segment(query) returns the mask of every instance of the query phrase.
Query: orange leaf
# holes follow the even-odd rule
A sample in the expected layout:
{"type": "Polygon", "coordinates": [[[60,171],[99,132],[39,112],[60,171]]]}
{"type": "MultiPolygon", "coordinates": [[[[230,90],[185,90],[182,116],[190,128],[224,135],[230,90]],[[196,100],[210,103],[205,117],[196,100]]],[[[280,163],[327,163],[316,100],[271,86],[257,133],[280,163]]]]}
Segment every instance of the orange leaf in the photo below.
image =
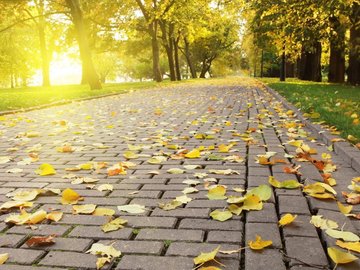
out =
{"type": "Polygon", "coordinates": [[[25,242],[28,247],[40,246],[44,246],[51,245],[55,243],[54,239],[55,235],[52,235],[44,237],[39,236],[35,236],[30,238],[30,239],[25,242]]]}

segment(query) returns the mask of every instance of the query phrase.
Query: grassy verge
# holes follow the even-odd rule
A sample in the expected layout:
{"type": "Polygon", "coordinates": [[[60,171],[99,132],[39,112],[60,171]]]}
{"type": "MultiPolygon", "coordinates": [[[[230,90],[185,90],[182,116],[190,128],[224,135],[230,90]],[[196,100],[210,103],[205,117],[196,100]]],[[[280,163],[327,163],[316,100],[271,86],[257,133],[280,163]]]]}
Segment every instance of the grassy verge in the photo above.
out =
{"type": "Polygon", "coordinates": [[[173,82],[165,81],[161,83],[151,82],[136,82],[128,83],[106,84],[103,85],[103,89],[99,90],[90,90],[87,85],[69,85],[45,87],[30,87],[10,89],[0,89],[0,111],[6,111],[26,108],[63,101],[69,101],[82,98],[87,98],[109,94],[122,93],[132,90],[144,89],[174,85],[183,82],[173,82]]]}
{"type": "Polygon", "coordinates": [[[301,109],[304,113],[308,113],[310,118],[315,122],[325,121],[323,122],[332,128],[334,134],[340,133],[342,137],[346,138],[350,135],[350,141],[352,138],[352,143],[360,143],[360,87],[349,86],[340,84],[320,83],[305,81],[294,79],[289,79],[285,82],[279,82],[279,78],[264,78],[260,80],[277,91],[297,107],[301,109]],[[339,132],[335,131],[337,128],[339,132]],[[355,137],[354,140],[351,136],[355,137]]]}

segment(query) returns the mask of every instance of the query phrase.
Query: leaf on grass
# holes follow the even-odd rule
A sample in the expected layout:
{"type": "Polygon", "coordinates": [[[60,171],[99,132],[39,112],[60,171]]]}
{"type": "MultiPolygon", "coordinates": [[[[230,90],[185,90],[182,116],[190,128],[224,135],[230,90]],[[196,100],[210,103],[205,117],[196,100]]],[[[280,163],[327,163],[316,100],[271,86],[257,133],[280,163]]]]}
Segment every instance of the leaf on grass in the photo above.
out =
{"type": "Polygon", "coordinates": [[[63,217],[63,212],[58,211],[54,211],[52,212],[51,212],[46,215],[46,219],[51,220],[57,222],[63,217]]]}
{"type": "Polygon", "coordinates": [[[122,211],[134,214],[144,213],[146,209],[145,206],[137,204],[128,204],[130,205],[125,205],[119,206],[117,207],[119,211],[122,211]]]}
{"type": "Polygon", "coordinates": [[[95,211],[96,207],[96,205],[94,204],[85,204],[83,205],[74,205],[73,208],[73,214],[91,214],[95,211]]]}
{"type": "Polygon", "coordinates": [[[220,246],[217,247],[217,248],[212,251],[208,253],[201,253],[200,255],[193,259],[195,265],[202,264],[203,264],[210,261],[215,259],[215,257],[217,254],[220,248],[220,246]]]}
{"type": "Polygon", "coordinates": [[[293,215],[289,213],[288,213],[284,215],[283,215],[279,221],[279,226],[285,226],[292,223],[297,217],[297,215],[293,215]]]}
{"type": "Polygon", "coordinates": [[[256,240],[254,241],[249,241],[248,244],[251,249],[256,250],[261,250],[268,246],[272,245],[272,241],[270,240],[262,240],[261,236],[257,235],[256,236],[256,240]]]}
{"type": "Polygon", "coordinates": [[[272,193],[272,189],[267,185],[261,185],[257,187],[250,190],[248,190],[246,194],[249,195],[253,194],[258,196],[262,201],[266,201],[271,198],[272,193]]]}
{"type": "Polygon", "coordinates": [[[69,188],[66,188],[62,193],[61,203],[64,205],[69,204],[77,204],[78,201],[82,199],[82,197],[75,191],[69,188]]]}
{"type": "Polygon", "coordinates": [[[272,176],[269,176],[269,183],[276,188],[294,189],[299,187],[302,186],[300,183],[295,180],[286,180],[281,182],[277,180],[272,176]]]}
{"type": "Polygon", "coordinates": [[[7,253],[4,253],[0,254],[0,265],[4,264],[8,259],[9,258],[9,254],[7,253]]]}
{"type": "Polygon", "coordinates": [[[32,237],[24,243],[29,247],[31,247],[44,246],[53,245],[55,242],[54,237],[55,239],[55,235],[50,235],[48,236],[43,237],[41,236],[34,236],[32,237]]]}
{"type": "Polygon", "coordinates": [[[223,211],[219,210],[215,210],[211,212],[210,215],[214,220],[217,220],[222,222],[232,218],[233,215],[232,214],[229,210],[225,210],[223,211]]]}
{"type": "Polygon", "coordinates": [[[198,149],[194,149],[192,150],[186,154],[185,153],[185,158],[193,159],[198,158],[202,157],[201,156],[201,154],[199,150],[198,149]]]}
{"type": "Polygon", "coordinates": [[[112,191],[113,189],[113,185],[109,184],[103,184],[99,186],[98,185],[97,190],[98,190],[102,192],[103,191],[112,191]]]}
{"type": "Polygon", "coordinates": [[[36,169],[35,173],[41,176],[55,175],[56,173],[56,171],[53,166],[47,163],[43,163],[45,164],[41,164],[37,170],[36,169]]]}
{"type": "Polygon", "coordinates": [[[128,222],[128,221],[119,217],[105,224],[101,227],[104,232],[116,231],[117,230],[124,228],[124,226],[122,226],[128,222]]]}
{"type": "Polygon", "coordinates": [[[328,247],[327,250],[329,257],[337,264],[344,264],[352,262],[358,259],[357,257],[348,252],[345,252],[341,250],[334,247],[328,247]]]}
{"type": "Polygon", "coordinates": [[[340,240],[338,240],[337,239],[336,244],[339,246],[345,249],[346,249],[357,252],[358,253],[360,253],[360,242],[344,242],[340,240]]]}
{"type": "Polygon", "coordinates": [[[356,242],[360,240],[360,238],[355,234],[349,231],[341,231],[333,229],[328,229],[324,232],[327,234],[331,237],[335,238],[336,239],[343,239],[344,241],[351,242],[356,242]]]}
{"type": "Polygon", "coordinates": [[[209,200],[222,200],[228,198],[225,196],[226,190],[227,189],[223,186],[221,185],[217,185],[210,189],[209,190],[207,196],[209,200]]]}

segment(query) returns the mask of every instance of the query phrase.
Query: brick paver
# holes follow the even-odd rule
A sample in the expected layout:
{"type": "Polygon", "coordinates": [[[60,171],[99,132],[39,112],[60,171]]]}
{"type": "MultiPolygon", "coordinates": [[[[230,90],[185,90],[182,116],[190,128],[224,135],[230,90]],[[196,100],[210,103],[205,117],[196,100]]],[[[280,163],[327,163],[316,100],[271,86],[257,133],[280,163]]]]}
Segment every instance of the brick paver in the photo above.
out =
{"type": "MultiPolygon", "coordinates": [[[[113,246],[122,252],[122,256],[105,265],[103,269],[189,270],[194,268],[193,259],[202,252],[209,252],[219,246],[223,250],[235,250],[246,245],[258,235],[267,240],[272,240],[273,245],[261,251],[254,251],[247,247],[230,255],[219,253],[216,258],[226,269],[259,270],[266,268],[283,270],[332,269],[334,265],[326,254],[326,247],[335,246],[335,240],[310,224],[311,216],[317,214],[338,222],[340,228],[359,234],[360,228],[359,221],[341,214],[334,200],[321,200],[308,196],[299,188],[293,190],[272,188],[271,196],[261,211],[246,211],[224,222],[213,220],[209,214],[214,210],[227,208],[227,200],[208,200],[207,195],[209,186],[216,184],[227,186],[226,196],[242,196],[234,188],[250,189],[267,183],[270,175],[280,181],[295,180],[304,185],[323,181],[322,172],[314,164],[296,159],[296,148],[286,143],[291,139],[302,140],[318,152],[311,157],[321,160],[321,153],[331,154],[336,170],[331,176],[337,180],[336,199],[344,203],[341,191],[347,191],[352,178],[360,176],[354,169],[360,162],[358,149],[348,148],[351,158],[330,151],[307,126],[302,127],[296,117],[273,96],[260,86],[240,82],[220,85],[196,85],[141,91],[18,114],[2,116],[0,120],[0,157],[10,157],[10,162],[0,162],[0,202],[12,200],[5,195],[20,190],[72,188],[85,199],[78,204],[93,204],[115,210],[115,216],[129,220],[123,229],[106,233],[101,230],[101,225],[109,221],[108,216],[73,215],[71,205],[60,204],[61,195],[38,196],[30,210],[61,211],[65,214],[59,222],[46,221],[32,226],[5,224],[4,219],[10,215],[3,209],[1,219],[0,253],[9,253],[9,259],[0,269],[18,270],[29,269],[96,269],[96,256],[84,253],[96,242],[113,246]],[[127,160],[123,155],[130,150],[139,156],[130,160],[136,165],[127,169],[126,175],[108,176],[107,169],[68,171],[80,164],[91,162],[107,162],[108,167],[127,160]],[[190,186],[184,180],[198,180],[197,192],[186,195],[193,200],[174,210],[166,211],[159,208],[159,203],[166,203],[183,194],[183,189],[190,186]],[[49,246],[29,247],[24,243],[32,236],[46,236],[55,234],[56,244],[49,246]],[[146,206],[146,212],[138,214],[118,212],[117,205],[140,204],[146,206]],[[280,163],[263,165],[256,162],[258,156],[271,151],[276,153],[272,159],[282,159],[289,164],[280,163]],[[43,163],[49,163],[57,170],[56,175],[40,176],[33,172],[43,163]],[[96,183],[70,184],[73,179],[63,178],[67,174],[98,179],[96,183]],[[286,213],[298,214],[297,219],[288,226],[278,227],[278,220],[286,213]],[[190,151],[195,148],[201,148],[201,157],[192,159],[181,157],[182,150],[190,151]],[[301,176],[284,173],[283,166],[300,165],[301,176]],[[21,165],[21,161],[29,157],[29,153],[37,153],[40,160],[21,165]],[[75,151],[71,153],[61,153],[56,150],[64,144],[71,144],[75,151]],[[212,171],[231,169],[238,173],[228,175],[217,174],[212,171]],[[97,191],[100,184],[112,184],[113,190],[97,191]],[[148,163],[149,158],[162,156],[164,160],[158,164],[148,163]],[[173,168],[185,170],[183,174],[172,174],[167,171],[173,168]],[[230,162],[234,155],[243,158],[243,163],[230,162]],[[228,151],[219,151],[219,146],[232,144],[228,151]],[[23,169],[16,173],[10,172],[15,168],[23,169]],[[199,165],[191,169],[185,165],[199,165]]],[[[358,261],[336,269],[359,269],[358,261]]],[[[360,212],[359,206],[355,205],[352,212],[356,214],[360,212]]],[[[222,266],[213,261],[203,266],[222,266]]]]}

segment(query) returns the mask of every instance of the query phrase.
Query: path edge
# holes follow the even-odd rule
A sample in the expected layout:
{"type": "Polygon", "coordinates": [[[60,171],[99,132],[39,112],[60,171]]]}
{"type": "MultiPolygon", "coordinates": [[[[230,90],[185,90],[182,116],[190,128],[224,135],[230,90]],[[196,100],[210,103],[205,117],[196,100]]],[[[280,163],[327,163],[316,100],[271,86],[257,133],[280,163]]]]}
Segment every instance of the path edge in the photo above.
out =
{"type": "Polygon", "coordinates": [[[333,144],[334,152],[346,161],[356,172],[360,174],[360,150],[356,149],[353,145],[348,142],[336,142],[334,143],[330,140],[341,137],[333,135],[326,130],[324,130],[320,124],[315,124],[307,118],[303,116],[303,114],[300,109],[296,107],[285,99],[285,98],[276,91],[261,81],[257,81],[264,86],[264,88],[283,104],[286,108],[295,112],[296,112],[297,116],[306,126],[308,128],[320,139],[327,145],[329,146],[333,144]]]}

